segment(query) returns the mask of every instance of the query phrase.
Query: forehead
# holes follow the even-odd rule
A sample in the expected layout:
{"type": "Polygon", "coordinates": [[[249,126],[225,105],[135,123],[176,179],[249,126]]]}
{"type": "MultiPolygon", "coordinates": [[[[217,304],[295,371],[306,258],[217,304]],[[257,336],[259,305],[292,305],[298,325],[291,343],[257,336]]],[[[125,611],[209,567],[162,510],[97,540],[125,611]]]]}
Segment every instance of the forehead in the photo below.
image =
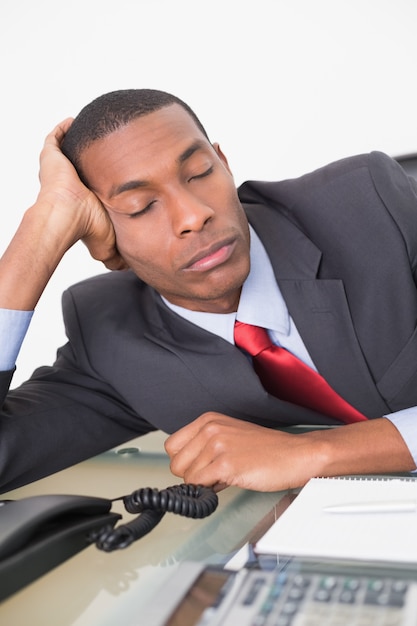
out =
{"type": "Polygon", "coordinates": [[[198,142],[203,147],[211,148],[209,141],[190,114],[178,104],[174,104],[137,118],[103,138],[95,141],[83,151],[80,159],[81,167],[85,178],[93,189],[100,189],[106,176],[107,182],[118,183],[116,179],[134,175],[148,176],[156,166],[163,166],[164,162],[175,160],[190,146],[198,142]]]}

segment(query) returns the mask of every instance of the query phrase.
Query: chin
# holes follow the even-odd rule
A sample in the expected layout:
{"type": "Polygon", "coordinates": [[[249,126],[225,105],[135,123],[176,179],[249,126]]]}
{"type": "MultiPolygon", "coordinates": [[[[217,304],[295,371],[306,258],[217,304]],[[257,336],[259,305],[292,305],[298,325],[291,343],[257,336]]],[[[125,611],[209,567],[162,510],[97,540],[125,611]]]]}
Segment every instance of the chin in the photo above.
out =
{"type": "Polygon", "coordinates": [[[210,289],[204,289],[204,292],[195,293],[195,303],[201,311],[221,313],[228,313],[236,311],[239,301],[242,286],[247,274],[241,279],[233,281],[226,285],[224,280],[218,286],[214,286],[210,289]]]}

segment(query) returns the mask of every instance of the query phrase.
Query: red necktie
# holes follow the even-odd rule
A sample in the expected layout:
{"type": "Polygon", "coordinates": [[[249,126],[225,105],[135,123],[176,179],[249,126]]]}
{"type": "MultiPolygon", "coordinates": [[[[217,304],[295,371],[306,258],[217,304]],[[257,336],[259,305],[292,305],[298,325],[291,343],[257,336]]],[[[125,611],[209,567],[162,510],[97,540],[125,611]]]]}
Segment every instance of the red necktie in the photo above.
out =
{"type": "Polygon", "coordinates": [[[321,375],[316,372],[284,348],[274,345],[265,329],[260,327],[236,321],[234,334],[236,345],[252,355],[254,368],[266,390],[270,393],[281,399],[306,407],[348,423],[366,420],[367,418],[348,403],[333,390],[321,375]]]}

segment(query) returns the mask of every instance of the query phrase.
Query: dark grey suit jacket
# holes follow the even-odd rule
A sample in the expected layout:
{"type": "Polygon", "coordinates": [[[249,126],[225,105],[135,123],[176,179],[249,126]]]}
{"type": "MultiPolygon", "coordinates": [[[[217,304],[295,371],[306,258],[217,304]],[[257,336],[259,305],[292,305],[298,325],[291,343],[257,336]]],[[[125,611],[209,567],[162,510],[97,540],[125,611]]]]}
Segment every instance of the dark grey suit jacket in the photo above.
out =
{"type": "MultiPolygon", "coordinates": [[[[336,424],[335,420],[267,395],[244,355],[234,346],[176,315],[166,307],[157,294],[130,272],[112,272],[80,282],[63,295],[63,311],[69,342],[59,350],[54,366],[37,369],[29,381],[7,394],[11,373],[2,373],[0,390],[4,399],[0,422],[0,478],[5,490],[55,471],[155,428],[171,433],[206,411],[216,411],[272,427],[295,424],[336,424]]],[[[417,246],[417,197],[414,185],[397,164],[380,152],[344,159],[298,179],[275,183],[247,182],[238,190],[249,219],[268,251],[279,285],[295,323],[319,371],[340,394],[370,418],[417,404],[417,301],[416,278],[417,246]]]]}

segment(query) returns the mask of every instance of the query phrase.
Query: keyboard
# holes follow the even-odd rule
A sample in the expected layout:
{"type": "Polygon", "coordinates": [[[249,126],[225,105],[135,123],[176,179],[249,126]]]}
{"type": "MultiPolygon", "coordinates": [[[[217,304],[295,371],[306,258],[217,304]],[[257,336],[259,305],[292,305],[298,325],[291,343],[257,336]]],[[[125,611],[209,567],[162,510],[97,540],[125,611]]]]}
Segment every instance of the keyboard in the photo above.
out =
{"type": "Polygon", "coordinates": [[[307,560],[291,559],[284,562],[233,571],[214,566],[205,566],[201,563],[183,562],[175,573],[163,586],[163,602],[160,594],[153,598],[147,611],[147,626],[417,626],[417,571],[410,568],[364,564],[315,562],[307,560]]]}
{"type": "Polygon", "coordinates": [[[223,623],[256,626],[406,626],[417,625],[417,583],[399,578],[341,575],[327,575],[308,573],[292,573],[282,572],[275,574],[270,572],[265,574],[252,572],[223,623]]]}

